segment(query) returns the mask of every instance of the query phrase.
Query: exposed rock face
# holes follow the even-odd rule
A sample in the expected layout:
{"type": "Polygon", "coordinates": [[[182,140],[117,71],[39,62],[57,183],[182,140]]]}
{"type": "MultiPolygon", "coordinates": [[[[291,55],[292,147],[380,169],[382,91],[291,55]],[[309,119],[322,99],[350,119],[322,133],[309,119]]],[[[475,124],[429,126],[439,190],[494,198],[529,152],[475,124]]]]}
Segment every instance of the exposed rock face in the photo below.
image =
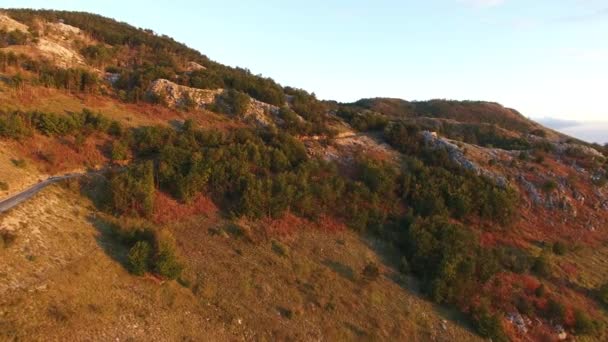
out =
{"type": "MultiPolygon", "coordinates": [[[[158,96],[162,96],[169,107],[177,107],[183,105],[188,101],[193,101],[197,108],[201,109],[216,102],[218,95],[220,95],[225,91],[221,89],[212,90],[193,88],[180,85],[165,79],[158,79],[152,83],[149,91],[158,96]]],[[[260,126],[273,126],[278,119],[279,107],[265,103],[254,99],[250,99],[248,108],[244,116],[245,119],[251,121],[260,126]]]]}
{"type": "Polygon", "coordinates": [[[186,71],[186,72],[190,72],[202,70],[206,70],[207,69],[203,66],[195,62],[190,61],[190,62],[187,63],[185,67],[186,71]]]}
{"type": "Polygon", "coordinates": [[[52,30],[65,36],[76,35],[80,35],[82,31],[78,28],[70,25],[68,25],[62,22],[56,22],[54,23],[47,23],[47,28],[51,29],[52,30]]]}
{"type": "Polygon", "coordinates": [[[45,56],[51,60],[57,65],[65,68],[74,66],[78,65],[81,66],[85,66],[86,64],[83,57],[77,52],[72,49],[62,45],[54,41],[45,38],[41,38],[38,43],[37,47],[45,56]]]}
{"type": "MultiPolygon", "coordinates": [[[[87,36],[78,28],[60,22],[52,23],[37,24],[32,27],[39,36],[35,43],[28,43],[26,49],[22,46],[7,47],[10,49],[17,48],[17,53],[23,53],[34,56],[38,58],[41,56],[58,66],[62,68],[78,67],[85,68],[89,67],[82,56],[79,52],[80,47],[84,44],[91,44],[95,42],[87,36]]],[[[0,29],[5,29],[9,31],[17,31],[29,32],[30,28],[26,25],[16,21],[4,14],[0,12],[0,29]]]]}
{"type": "Polygon", "coordinates": [[[536,187],[523,176],[521,174],[518,178],[519,181],[522,185],[528,194],[529,197],[534,205],[540,205],[543,203],[543,199],[541,195],[538,191],[536,187]]]}
{"type": "Polygon", "coordinates": [[[589,156],[600,158],[604,158],[603,154],[594,148],[578,144],[572,143],[555,143],[554,146],[557,153],[563,154],[570,150],[574,150],[584,155],[589,156]]]}
{"type": "Polygon", "coordinates": [[[465,169],[473,172],[478,175],[480,175],[492,180],[499,186],[505,188],[509,182],[504,177],[482,168],[467,158],[459,147],[446,139],[438,137],[436,133],[427,131],[423,131],[422,134],[425,144],[432,149],[443,149],[447,151],[450,160],[459,166],[465,169]]]}
{"type": "Polygon", "coordinates": [[[252,120],[259,125],[264,126],[273,126],[278,120],[279,108],[273,105],[268,104],[254,99],[250,99],[249,107],[245,115],[246,119],[252,120]]]}
{"type": "Polygon", "coordinates": [[[224,89],[209,90],[192,88],[180,85],[165,79],[159,79],[154,81],[150,87],[150,92],[159,96],[162,96],[167,103],[168,106],[175,107],[184,104],[187,99],[190,99],[195,102],[198,107],[201,108],[207,105],[214,103],[216,96],[222,93],[224,89]]]}
{"type": "Polygon", "coordinates": [[[8,16],[1,12],[0,13],[0,29],[5,29],[8,31],[12,31],[16,30],[24,32],[28,32],[28,26],[14,20],[8,16]]]}
{"type": "Polygon", "coordinates": [[[529,325],[532,325],[532,321],[527,317],[523,316],[520,314],[516,312],[512,313],[511,313],[507,316],[507,320],[516,327],[519,333],[524,335],[527,334],[529,325]]]}
{"type": "Polygon", "coordinates": [[[109,83],[113,85],[119,80],[121,75],[117,73],[106,73],[104,77],[109,83]]]}
{"type": "Polygon", "coordinates": [[[323,141],[325,137],[320,136],[304,137],[302,138],[310,156],[316,157],[329,161],[334,161],[344,165],[351,165],[357,158],[363,154],[373,155],[376,158],[387,161],[396,162],[399,160],[399,153],[387,144],[382,142],[368,134],[349,131],[340,133],[328,144],[323,141]]]}

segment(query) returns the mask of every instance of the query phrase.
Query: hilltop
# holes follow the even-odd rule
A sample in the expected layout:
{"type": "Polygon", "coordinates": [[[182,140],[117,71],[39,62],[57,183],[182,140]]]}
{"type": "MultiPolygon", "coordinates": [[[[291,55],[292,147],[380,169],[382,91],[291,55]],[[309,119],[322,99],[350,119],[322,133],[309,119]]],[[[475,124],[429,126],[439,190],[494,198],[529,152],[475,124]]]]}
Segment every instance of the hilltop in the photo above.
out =
{"type": "Polygon", "coordinates": [[[606,339],[608,292],[608,149],[557,133],[497,103],[480,101],[363,99],[351,104],[319,100],[312,92],[283,85],[245,69],[225,66],[166,36],[89,13],[6,9],[0,12],[0,200],[18,193],[50,176],[101,170],[51,186],[0,216],[0,313],[0,339],[271,340],[503,340],[606,339]]]}

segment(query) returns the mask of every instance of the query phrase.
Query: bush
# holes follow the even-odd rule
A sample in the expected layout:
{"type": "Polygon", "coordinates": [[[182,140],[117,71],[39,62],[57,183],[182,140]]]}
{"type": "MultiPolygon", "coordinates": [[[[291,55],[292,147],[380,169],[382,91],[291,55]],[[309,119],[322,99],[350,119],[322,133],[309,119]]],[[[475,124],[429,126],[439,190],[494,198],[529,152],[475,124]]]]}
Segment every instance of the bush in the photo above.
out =
{"type": "Polygon", "coordinates": [[[8,183],[4,182],[5,181],[0,181],[0,191],[7,191],[9,190],[9,186],[8,183]]]}
{"type": "Polygon", "coordinates": [[[518,156],[518,159],[522,161],[526,161],[529,160],[529,154],[526,152],[520,152],[518,156]]]}
{"type": "Polygon", "coordinates": [[[576,334],[581,335],[586,335],[594,333],[596,328],[595,323],[588,315],[587,313],[581,310],[575,310],[574,314],[576,334]]]}
{"type": "Polygon", "coordinates": [[[545,130],[538,128],[540,129],[535,129],[530,132],[530,134],[540,137],[546,137],[546,133],[545,130]]]}
{"type": "Polygon", "coordinates": [[[485,338],[489,338],[493,341],[505,342],[509,340],[508,339],[504,331],[500,317],[498,314],[491,314],[488,309],[484,306],[477,309],[473,319],[475,327],[480,336],[485,338]]]}
{"type": "Polygon", "coordinates": [[[151,249],[150,244],[146,241],[138,241],[130,250],[128,254],[128,263],[129,269],[133,274],[138,275],[142,275],[146,273],[149,269],[150,265],[150,257],[151,249]]]}
{"type": "Polygon", "coordinates": [[[111,159],[114,161],[119,161],[126,160],[128,157],[128,150],[126,145],[120,141],[115,141],[112,143],[111,154],[111,159]]]}
{"type": "Polygon", "coordinates": [[[516,305],[517,309],[520,313],[525,315],[528,316],[532,316],[534,313],[534,307],[525,297],[521,297],[517,300],[516,305]]]}
{"type": "Polygon", "coordinates": [[[566,309],[564,305],[554,299],[550,299],[547,305],[546,314],[547,318],[554,321],[554,323],[563,324],[566,317],[566,309]]]}
{"type": "Polygon", "coordinates": [[[405,257],[401,257],[401,261],[399,266],[399,270],[404,274],[408,274],[411,272],[411,268],[408,261],[406,257],[404,256],[405,257]]]}
{"type": "Polygon", "coordinates": [[[608,305],[608,283],[606,283],[599,288],[598,292],[598,296],[600,300],[603,304],[608,305]]]}
{"type": "Polygon", "coordinates": [[[274,240],[271,243],[271,248],[273,252],[282,257],[287,257],[289,253],[288,252],[288,247],[278,241],[274,240]]]}
{"type": "Polygon", "coordinates": [[[0,233],[0,248],[6,248],[13,244],[16,239],[16,234],[10,231],[6,230],[1,230],[0,233]]]}
{"type": "Polygon", "coordinates": [[[249,106],[250,101],[250,97],[243,93],[237,91],[233,89],[230,89],[219,95],[215,103],[211,109],[217,112],[227,114],[231,114],[236,116],[241,117],[245,114],[249,106]]]}
{"type": "Polygon", "coordinates": [[[25,168],[26,166],[26,161],[23,159],[12,159],[11,161],[15,167],[20,168],[25,168]]]}
{"type": "Polygon", "coordinates": [[[552,274],[552,269],[551,264],[548,258],[543,254],[536,258],[536,259],[532,267],[533,271],[540,276],[544,277],[548,277],[552,274]]]}
{"type": "Polygon", "coordinates": [[[183,268],[181,264],[180,264],[176,255],[175,246],[175,242],[171,234],[167,231],[162,231],[156,235],[156,254],[154,259],[155,265],[155,271],[160,275],[168,279],[177,279],[181,274],[183,268]]]}
{"type": "Polygon", "coordinates": [[[148,217],[152,214],[154,195],[154,175],[152,162],[146,162],[130,166],[126,171],[112,175],[110,181],[110,188],[112,201],[111,206],[117,213],[130,215],[148,217]]]}
{"type": "Polygon", "coordinates": [[[380,271],[378,266],[373,262],[369,262],[364,268],[362,272],[363,278],[367,281],[372,282],[378,279],[380,275],[380,271]]]}
{"type": "Polygon", "coordinates": [[[546,294],[546,288],[544,284],[540,284],[535,290],[535,296],[539,298],[541,298],[545,296],[546,294]]]}
{"type": "Polygon", "coordinates": [[[542,190],[546,193],[550,193],[554,191],[558,188],[558,184],[554,181],[552,180],[548,180],[544,182],[542,186],[542,190]]]}
{"type": "Polygon", "coordinates": [[[567,252],[567,247],[565,243],[561,242],[557,241],[559,242],[555,242],[552,247],[552,250],[554,254],[562,256],[566,254],[567,252]]]}
{"type": "Polygon", "coordinates": [[[480,283],[489,278],[492,274],[482,274],[476,271],[483,269],[481,260],[487,256],[480,248],[477,238],[468,230],[464,227],[450,223],[446,218],[438,217],[433,217],[428,219],[418,219],[409,227],[407,237],[407,252],[412,271],[424,279],[423,290],[435,301],[439,303],[452,303],[463,296],[471,295],[474,290],[472,285],[477,279],[480,283]]]}

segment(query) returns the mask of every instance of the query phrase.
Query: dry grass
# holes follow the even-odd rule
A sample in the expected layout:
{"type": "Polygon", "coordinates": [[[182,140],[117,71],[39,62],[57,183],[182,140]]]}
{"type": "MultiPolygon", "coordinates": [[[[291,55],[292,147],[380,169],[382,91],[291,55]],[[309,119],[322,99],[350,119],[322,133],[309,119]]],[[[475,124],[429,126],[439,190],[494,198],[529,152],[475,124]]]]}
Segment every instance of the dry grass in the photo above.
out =
{"type": "Polygon", "coordinates": [[[165,125],[191,118],[202,127],[225,129],[244,126],[243,124],[235,122],[224,116],[207,111],[200,111],[184,112],[146,103],[132,104],[124,103],[106,96],[73,94],[66,91],[41,87],[25,86],[20,91],[10,88],[0,82],[0,110],[10,111],[14,110],[51,112],[59,114],[71,112],[79,112],[86,108],[101,113],[109,118],[116,120],[129,127],[135,127],[145,125],[165,125]]]}
{"type": "Polygon", "coordinates": [[[465,341],[479,339],[449,318],[453,316],[424,300],[416,293],[414,280],[400,279],[389,267],[381,266],[381,275],[376,281],[364,281],[361,272],[370,261],[383,266],[379,253],[384,247],[377,242],[364,240],[349,231],[301,230],[272,238],[257,235],[264,229],[246,221],[236,224],[212,215],[194,217],[170,227],[177,240],[180,253],[186,263],[186,272],[181,282],[160,282],[156,279],[130,276],[122,265],[125,249],[111,240],[102,219],[89,201],[58,186],[53,186],[1,217],[0,225],[18,234],[10,248],[1,250],[0,278],[0,339],[61,340],[68,338],[75,340],[261,340],[395,340],[424,341],[434,338],[440,341],[465,341]]]}
{"type": "Polygon", "coordinates": [[[36,183],[39,179],[43,179],[48,176],[37,170],[30,159],[25,159],[18,152],[11,143],[0,141],[0,181],[5,182],[8,186],[7,190],[0,189],[0,200],[10,196],[36,183]]]}
{"type": "Polygon", "coordinates": [[[370,261],[383,265],[378,252],[385,248],[378,242],[365,241],[348,230],[327,232],[316,229],[301,229],[286,235],[260,239],[258,232],[267,231],[265,221],[262,227],[244,223],[238,226],[246,233],[234,234],[218,234],[217,231],[235,231],[225,228],[225,222],[217,218],[194,218],[174,228],[174,233],[187,261],[194,292],[202,303],[216,306],[242,325],[242,334],[261,340],[402,340],[423,341],[432,338],[448,341],[477,339],[469,331],[449,321],[452,314],[439,312],[437,307],[422,299],[415,290],[415,282],[410,279],[396,282],[401,277],[385,265],[381,267],[381,277],[371,283],[363,278],[362,271],[370,261]],[[447,330],[440,328],[442,319],[448,319],[447,330]]]}

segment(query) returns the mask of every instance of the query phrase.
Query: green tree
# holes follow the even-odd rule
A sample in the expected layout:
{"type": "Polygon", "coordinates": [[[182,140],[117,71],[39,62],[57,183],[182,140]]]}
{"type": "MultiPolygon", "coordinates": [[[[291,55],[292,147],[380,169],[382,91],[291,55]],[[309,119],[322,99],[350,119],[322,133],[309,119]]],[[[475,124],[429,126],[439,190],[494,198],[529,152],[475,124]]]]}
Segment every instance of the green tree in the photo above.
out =
{"type": "Polygon", "coordinates": [[[117,212],[123,214],[148,217],[152,215],[154,200],[154,170],[152,161],[148,161],[128,167],[126,171],[115,174],[110,178],[110,187],[113,209],[117,212]]]}
{"type": "Polygon", "coordinates": [[[138,241],[130,250],[127,257],[129,269],[133,274],[138,275],[142,275],[148,271],[150,266],[150,261],[151,249],[150,244],[146,241],[138,241]]]}
{"type": "Polygon", "coordinates": [[[178,260],[175,249],[175,242],[171,234],[167,231],[162,231],[156,235],[156,244],[155,267],[155,271],[162,276],[169,279],[177,279],[181,274],[183,267],[178,260]]]}

